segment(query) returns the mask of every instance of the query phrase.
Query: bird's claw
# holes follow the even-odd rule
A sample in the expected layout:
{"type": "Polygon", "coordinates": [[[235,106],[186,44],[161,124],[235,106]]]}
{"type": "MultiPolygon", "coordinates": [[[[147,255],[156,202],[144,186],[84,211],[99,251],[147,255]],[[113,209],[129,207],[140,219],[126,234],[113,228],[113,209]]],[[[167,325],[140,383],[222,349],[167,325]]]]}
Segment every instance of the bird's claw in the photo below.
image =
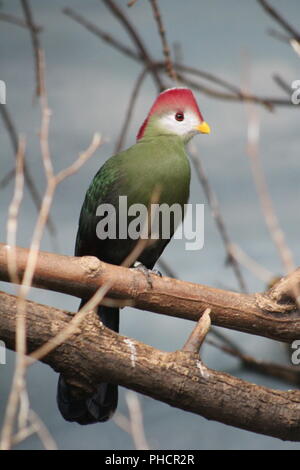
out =
{"type": "Polygon", "coordinates": [[[138,261],[137,261],[133,264],[133,268],[136,269],[140,270],[145,276],[148,284],[150,288],[153,288],[153,283],[151,278],[151,274],[153,274],[162,277],[162,275],[160,271],[156,269],[150,270],[152,269],[149,269],[140,262],[138,261]]]}

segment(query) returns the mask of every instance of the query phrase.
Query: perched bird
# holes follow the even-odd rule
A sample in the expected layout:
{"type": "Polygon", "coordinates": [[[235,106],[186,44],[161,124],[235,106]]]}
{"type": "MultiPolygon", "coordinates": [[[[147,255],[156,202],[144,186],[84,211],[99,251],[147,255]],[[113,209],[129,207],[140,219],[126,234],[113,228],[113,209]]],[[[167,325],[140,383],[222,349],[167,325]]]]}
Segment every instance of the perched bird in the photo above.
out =
{"type": "MultiPolygon", "coordinates": [[[[120,265],[138,241],[129,238],[99,239],[96,229],[100,217],[96,215],[99,204],[112,204],[119,215],[119,196],[128,196],[128,206],[138,203],[148,206],[155,188],[160,187],[159,203],[171,205],[178,202],[182,207],[188,202],[190,181],[190,167],[185,147],[188,141],[198,133],[210,134],[210,128],[204,120],[191,90],[184,88],[173,88],[164,91],[158,96],[137,135],[137,143],[128,149],[113,156],[106,161],[95,176],[86,194],[80,215],[75,252],[76,256],[92,255],[108,263],[120,265]]],[[[108,420],[116,409],[118,398],[117,386],[113,384],[101,383],[92,397],[80,400],[73,395],[71,385],[60,375],[58,386],[57,400],[59,408],[64,418],[69,421],[75,421],[81,424],[88,424],[108,420]]],[[[169,239],[160,238],[145,248],[138,260],[148,269],[152,269],[165,247],[172,237],[176,228],[172,226],[169,239]]],[[[119,331],[119,309],[115,308],[100,306],[97,313],[105,326],[117,332],[119,331]]],[[[81,308],[87,300],[83,299],[81,303],[81,308]]],[[[127,220],[127,214],[120,214],[127,220]]]]}

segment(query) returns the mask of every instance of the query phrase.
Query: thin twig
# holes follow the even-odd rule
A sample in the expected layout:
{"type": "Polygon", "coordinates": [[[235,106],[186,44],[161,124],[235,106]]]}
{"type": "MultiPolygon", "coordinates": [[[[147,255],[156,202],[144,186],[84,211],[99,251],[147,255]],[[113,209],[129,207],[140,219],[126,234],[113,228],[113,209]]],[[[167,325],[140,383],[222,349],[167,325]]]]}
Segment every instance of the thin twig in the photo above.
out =
{"type": "Polygon", "coordinates": [[[169,76],[172,80],[177,81],[177,76],[172,63],[170,48],[167,40],[166,33],[157,1],[158,0],[150,0],[153,12],[154,17],[157,24],[159,34],[161,39],[163,50],[163,54],[165,58],[165,63],[166,71],[169,76]]]}
{"type": "Polygon", "coordinates": [[[272,28],[269,28],[267,31],[269,35],[277,39],[282,42],[289,43],[290,43],[291,39],[290,35],[287,35],[276,30],[272,28]]]}
{"type": "Polygon", "coordinates": [[[300,55],[300,41],[294,38],[287,35],[281,33],[273,29],[269,29],[268,32],[271,36],[281,41],[289,44],[293,49],[296,53],[298,55],[300,55]]]}
{"type": "Polygon", "coordinates": [[[6,173],[6,174],[0,181],[0,190],[5,188],[13,179],[15,175],[15,168],[12,169],[6,173]]]}
{"type": "MultiPolygon", "coordinates": [[[[18,398],[24,386],[24,380],[26,368],[29,364],[29,360],[25,358],[26,349],[26,345],[25,341],[26,337],[25,321],[26,307],[26,298],[31,285],[36,265],[39,247],[43,231],[50,209],[56,187],[64,179],[78,170],[88,158],[90,158],[99,146],[101,141],[100,137],[96,133],[91,144],[87,150],[80,155],[77,161],[67,169],[62,171],[55,176],[50,177],[36,225],[34,231],[31,243],[29,255],[19,293],[18,302],[18,311],[16,332],[17,336],[17,343],[18,359],[13,384],[7,407],[2,436],[1,449],[7,449],[11,447],[12,439],[13,424],[18,402],[18,398]]],[[[46,163],[45,167],[49,173],[50,166],[47,163],[47,150],[42,157],[46,163]]],[[[46,148],[44,145],[43,150],[44,153],[46,148]]]]}
{"type": "MultiPolygon", "coordinates": [[[[27,29],[28,27],[28,23],[23,20],[13,15],[6,13],[0,13],[0,21],[4,21],[27,29]]],[[[34,29],[37,33],[41,32],[43,28],[41,26],[33,25],[34,29]]]]}
{"type": "Polygon", "coordinates": [[[295,265],[293,259],[292,253],[285,240],[284,233],[280,226],[279,221],[275,212],[271,198],[269,194],[259,154],[259,148],[258,150],[260,127],[259,118],[253,107],[248,107],[248,122],[247,153],[250,158],[251,167],[253,176],[260,202],[263,214],[271,237],[277,250],[286,273],[290,273],[295,270],[295,265]]]}
{"type": "Polygon", "coordinates": [[[130,98],[128,107],[120,134],[115,147],[115,153],[118,153],[124,146],[126,137],[132,117],[135,104],[142,85],[148,71],[148,67],[145,67],[138,77],[134,85],[130,98]]]}
{"type": "Polygon", "coordinates": [[[269,111],[273,111],[274,106],[291,106],[291,101],[284,98],[280,98],[266,97],[266,98],[253,95],[245,95],[222,92],[202,84],[191,79],[182,74],[177,73],[178,79],[184,84],[193,90],[202,92],[204,94],[213,98],[220,99],[228,101],[247,101],[262,105],[266,107],[269,111]]]}
{"type": "MultiPolygon", "coordinates": [[[[7,105],[0,105],[0,113],[7,131],[10,138],[14,154],[16,156],[18,149],[18,134],[14,123],[8,110],[7,105]]],[[[24,176],[26,184],[30,192],[32,200],[37,210],[39,211],[41,206],[41,198],[39,194],[38,190],[25,161],[24,168],[24,176]]],[[[52,237],[55,237],[57,232],[55,225],[50,216],[47,222],[47,228],[52,237]]]]}
{"type": "Polygon", "coordinates": [[[273,79],[278,86],[290,97],[291,95],[291,87],[280,75],[276,74],[274,74],[273,77],[273,79]]]}
{"type": "Polygon", "coordinates": [[[137,1],[138,0],[130,0],[127,5],[128,7],[132,7],[137,1]]]}
{"type": "Polygon", "coordinates": [[[13,283],[19,283],[19,279],[17,273],[16,247],[17,229],[19,211],[21,202],[23,197],[24,177],[24,165],[25,143],[25,138],[20,138],[18,151],[17,156],[15,175],[15,189],[14,193],[13,198],[9,207],[8,213],[7,228],[7,244],[10,248],[8,251],[8,262],[9,268],[10,278],[13,283]]]}
{"type": "MultiPolygon", "coordinates": [[[[60,171],[57,175],[54,175],[48,141],[50,113],[48,106],[44,74],[44,62],[42,53],[38,52],[40,56],[39,58],[40,76],[40,88],[41,94],[40,99],[42,115],[42,119],[40,133],[40,139],[41,153],[47,180],[47,186],[38,217],[33,233],[28,258],[19,291],[17,302],[16,347],[17,355],[13,382],[7,405],[2,433],[1,444],[1,449],[9,449],[12,443],[14,423],[18,405],[26,395],[26,371],[28,364],[26,357],[26,299],[31,286],[37,262],[39,248],[44,230],[49,214],[55,190],[58,184],[62,182],[65,178],[77,171],[83,164],[93,154],[100,144],[101,140],[98,134],[95,135],[91,144],[86,151],[81,154],[76,162],[65,170],[60,171]]],[[[8,228],[16,230],[16,224],[9,224],[8,228]]],[[[27,417],[22,419],[22,428],[27,417]]],[[[9,239],[15,239],[11,235],[9,239]]]]}
{"type": "Polygon", "coordinates": [[[130,421],[130,428],[132,437],[135,444],[135,448],[138,450],[149,450],[149,446],[146,439],[145,434],[143,422],[143,415],[139,399],[137,394],[131,391],[129,391],[125,394],[125,398],[129,412],[130,421]]]}
{"type": "Polygon", "coordinates": [[[134,442],[136,449],[141,450],[149,450],[150,448],[147,442],[145,435],[142,410],[138,396],[136,393],[130,391],[125,394],[125,398],[129,412],[129,418],[121,413],[120,412],[116,412],[113,418],[113,420],[118,427],[129,434],[132,438],[134,442]]]}
{"type": "Polygon", "coordinates": [[[141,37],[135,28],[133,24],[129,19],[125,12],[112,0],[101,0],[118,20],[119,20],[129,35],[136,46],[139,52],[143,58],[144,63],[150,68],[152,74],[159,91],[161,91],[165,89],[163,82],[157,70],[152,67],[153,63],[154,62],[141,37]]]}
{"type": "MultiPolygon", "coordinates": [[[[238,87],[221,78],[202,70],[175,62],[173,65],[177,75],[178,81],[197,91],[199,91],[213,98],[231,101],[250,101],[265,106],[269,111],[273,110],[275,106],[292,106],[291,100],[279,97],[262,97],[254,95],[246,94],[238,87]],[[179,71],[192,74],[210,81],[230,91],[232,93],[225,93],[194,81],[179,71]]],[[[70,8],[65,8],[63,12],[82,25],[91,32],[118,50],[136,61],[146,63],[140,51],[138,53],[127,47],[107,33],[102,31],[98,26],[90,22],[70,8]]],[[[165,62],[153,62],[148,65],[149,71],[158,70],[165,71],[165,62]]],[[[293,109],[297,108],[294,105],[293,109]]]]}
{"type": "MultiPolygon", "coordinates": [[[[285,234],[281,227],[269,193],[260,157],[259,149],[260,127],[259,117],[254,107],[248,104],[246,109],[248,113],[248,121],[247,144],[246,150],[250,160],[253,177],[256,187],[261,207],[270,236],[276,248],[286,274],[292,273],[296,268],[294,261],[292,252],[289,247],[285,239],[285,234]]],[[[297,305],[300,310],[300,290],[298,286],[293,288],[293,294],[297,305]]],[[[247,72],[247,77],[250,75],[247,72]]]]}
{"type": "Polygon", "coordinates": [[[28,418],[31,425],[34,429],[36,434],[38,435],[46,450],[57,450],[57,446],[53,438],[45,425],[36,413],[32,410],[31,411],[30,409],[28,418]]]}
{"type": "MultiPolygon", "coordinates": [[[[233,349],[239,351],[239,347],[225,334],[221,332],[219,328],[212,326],[211,326],[208,334],[212,334],[233,349]]],[[[163,258],[160,258],[158,262],[159,265],[163,270],[166,274],[168,277],[178,279],[178,275],[177,274],[163,258]]]]}
{"type": "Polygon", "coordinates": [[[36,85],[36,96],[40,96],[42,92],[41,86],[40,57],[39,51],[41,50],[40,42],[38,33],[36,29],[32,11],[31,9],[29,0],[20,0],[23,10],[25,19],[28,27],[30,31],[32,45],[35,63],[36,85]]]}
{"type": "Polygon", "coordinates": [[[299,57],[300,55],[300,41],[293,39],[292,40],[291,38],[290,43],[293,49],[299,57]]]}
{"type": "Polygon", "coordinates": [[[271,17],[279,24],[298,41],[300,41],[300,32],[298,31],[288,23],[286,19],[273,7],[269,4],[267,0],[257,0],[260,4],[271,17]]]}
{"type": "Polygon", "coordinates": [[[267,269],[252,258],[243,250],[237,244],[231,243],[229,246],[229,250],[233,258],[240,264],[244,266],[251,272],[259,279],[263,281],[264,283],[269,284],[271,280],[275,278],[275,274],[267,269]]]}
{"type": "Polygon", "coordinates": [[[63,13],[71,18],[78,23],[85,27],[89,31],[122,53],[130,57],[135,60],[139,61],[143,59],[141,53],[137,53],[133,50],[126,46],[121,42],[117,40],[108,33],[102,30],[96,25],[85,18],[81,15],[76,12],[71,8],[64,8],[62,11],[63,13]]]}

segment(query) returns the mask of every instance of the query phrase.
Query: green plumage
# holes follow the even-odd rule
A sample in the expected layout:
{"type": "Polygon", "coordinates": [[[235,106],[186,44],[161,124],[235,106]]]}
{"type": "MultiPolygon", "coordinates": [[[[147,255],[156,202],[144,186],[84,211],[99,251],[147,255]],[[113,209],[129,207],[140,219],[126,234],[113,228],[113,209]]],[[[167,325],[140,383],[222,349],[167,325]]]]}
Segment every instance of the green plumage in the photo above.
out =
{"type": "MultiPolygon", "coordinates": [[[[116,208],[117,221],[119,216],[119,196],[127,196],[127,206],[138,203],[148,208],[155,189],[160,188],[158,204],[166,203],[170,206],[176,203],[180,204],[184,215],[183,205],[188,202],[190,179],[190,167],[182,139],[174,135],[156,135],[143,138],[130,148],[112,157],[103,165],[95,176],[87,192],[81,211],[75,249],[75,256],[93,255],[106,262],[114,264],[120,264],[132,250],[137,241],[129,238],[123,239],[99,239],[96,232],[96,228],[100,218],[96,213],[99,205],[110,203],[116,208]]],[[[60,411],[66,420],[86,424],[105,421],[111,417],[117,406],[118,398],[118,387],[113,384],[101,383],[92,397],[77,399],[72,388],[61,375],[58,384],[57,400],[60,411]]],[[[138,259],[146,268],[152,268],[177,228],[172,224],[169,239],[159,239],[145,249],[138,259]]],[[[115,331],[119,331],[119,309],[101,306],[97,308],[99,317],[104,325],[115,331]]],[[[87,300],[83,299],[81,303],[81,308],[87,300]]],[[[122,214],[128,221],[127,214],[122,214]]]]}
{"type": "MultiPolygon", "coordinates": [[[[154,138],[145,138],[127,150],[112,157],[104,164],[95,176],[87,192],[81,212],[75,254],[79,256],[86,255],[94,255],[107,262],[114,264],[120,264],[129,253],[136,241],[128,239],[124,240],[99,240],[96,233],[96,227],[99,219],[96,215],[97,208],[100,204],[109,203],[115,206],[118,215],[119,196],[128,196],[128,206],[136,203],[140,203],[147,207],[156,188],[160,189],[159,204],[165,203],[170,206],[175,203],[179,203],[183,207],[189,198],[190,168],[182,139],[176,136],[166,136],[162,135],[154,138]]],[[[169,240],[162,240],[155,244],[155,250],[150,247],[142,257],[146,266],[151,267],[155,264],[156,260],[169,240]]]]}
{"type": "MultiPolygon", "coordinates": [[[[119,218],[127,228],[136,216],[128,217],[127,208],[135,204],[143,204],[145,211],[153,200],[154,194],[158,196],[157,204],[171,206],[178,203],[181,207],[181,216],[184,217],[184,205],[188,202],[190,181],[190,166],[185,150],[185,143],[198,132],[209,133],[209,127],[204,121],[190,90],[180,88],[168,90],[158,97],[140,130],[136,144],[106,161],[95,176],[88,189],[81,211],[75,249],[75,256],[93,255],[108,263],[119,265],[130,254],[138,240],[129,236],[119,237],[119,218]],[[106,223],[105,214],[99,215],[98,208],[108,203],[116,209],[110,217],[114,217],[116,238],[98,238],[97,227],[106,223]],[[127,196],[126,210],[119,208],[119,196],[127,196]]],[[[57,401],[60,410],[65,419],[83,424],[105,421],[111,417],[117,406],[118,398],[118,388],[116,384],[100,383],[92,396],[79,398],[65,378],[60,376],[58,387],[57,401]]],[[[176,223],[171,217],[170,224],[170,232],[164,239],[160,230],[158,239],[145,248],[138,260],[149,269],[153,267],[176,230],[176,223]]],[[[105,326],[115,331],[119,331],[119,308],[109,308],[101,305],[98,309],[99,318],[105,326]]],[[[83,298],[81,306],[88,300],[83,298]]]]}

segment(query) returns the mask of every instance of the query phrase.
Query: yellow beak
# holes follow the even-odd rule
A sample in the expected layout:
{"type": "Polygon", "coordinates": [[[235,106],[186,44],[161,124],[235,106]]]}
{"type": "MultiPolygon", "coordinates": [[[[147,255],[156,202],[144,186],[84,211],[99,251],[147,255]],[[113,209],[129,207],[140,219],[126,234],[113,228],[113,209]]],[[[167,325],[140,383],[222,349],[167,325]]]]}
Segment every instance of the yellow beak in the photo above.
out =
{"type": "Polygon", "coordinates": [[[209,134],[210,134],[210,127],[204,120],[201,124],[196,127],[196,128],[200,133],[209,134]]]}

